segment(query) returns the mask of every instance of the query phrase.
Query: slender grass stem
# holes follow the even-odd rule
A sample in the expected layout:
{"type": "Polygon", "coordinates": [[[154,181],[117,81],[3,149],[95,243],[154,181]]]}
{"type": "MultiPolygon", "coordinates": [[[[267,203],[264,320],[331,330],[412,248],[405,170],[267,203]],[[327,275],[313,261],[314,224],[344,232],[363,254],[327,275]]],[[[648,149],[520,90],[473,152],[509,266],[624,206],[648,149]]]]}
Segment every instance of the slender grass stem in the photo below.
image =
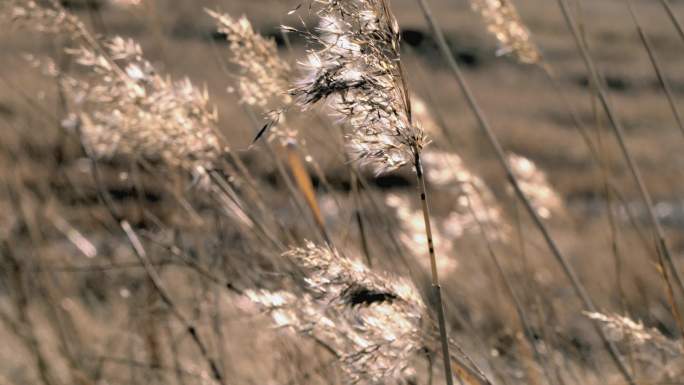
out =
{"type": "Polygon", "coordinates": [[[316,197],[315,191],[308,172],[302,162],[296,143],[292,141],[285,146],[287,161],[294,180],[303,197],[306,204],[310,210],[312,216],[317,227],[320,232],[323,240],[332,248],[332,241],[326,229],[324,220],[319,206],[316,197]]]}
{"type": "MultiPolygon", "coordinates": [[[[611,203],[612,191],[617,189],[612,184],[609,177],[606,163],[593,143],[586,128],[582,123],[563,92],[556,75],[549,63],[544,61],[539,64],[541,68],[561,97],[564,104],[568,106],[570,114],[578,131],[585,142],[592,156],[599,166],[604,183],[606,195],[608,202],[608,213],[612,237],[612,248],[616,261],[616,269],[619,265],[619,249],[616,240],[616,228],[612,212],[611,203]]],[[[648,53],[660,82],[665,92],[676,120],[680,129],[684,134],[684,127],[681,122],[678,110],[673,100],[670,89],[663,75],[650,43],[643,31],[637,18],[632,9],[631,3],[627,0],[634,21],[636,25],[641,39],[648,53]]],[[[657,246],[655,252],[659,267],[659,272],[665,281],[667,298],[673,315],[680,331],[684,336],[684,322],[675,301],[673,286],[665,267],[662,255],[657,246]]],[[[651,248],[648,240],[643,240],[649,253],[651,248]]],[[[618,289],[622,294],[619,275],[618,270],[618,289]]],[[[629,214],[629,206],[623,203],[625,209],[629,214]]],[[[640,228],[633,223],[635,229],[638,233],[640,228]]],[[[598,87],[592,84],[593,90],[598,87]]],[[[600,147],[600,135],[599,137],[599,149],[600,147]]],[[[583,36],[582,41],[586,44],[583,36]]],[[[599,123],[597,117],[597,128],[599,123]]]]}
{"type": "Polygon", "coordinates": [[[660,1],[673,24],[677,31],[681,39],[684,41],[684,30],[679,20],[674,13],[669,2],[669,0],[660,0],[660,1]]]}
{"type": "Polygon", "coordinates": [[[442,298],[435,253],[434,242],[432,234],[431,224],[426,186],[420,155],[418,148],[414,147],[414,154],[415,158],[414,163],[419,193],[424,220],[431,270],[431,280],[434,299],[437,312],[445,375],[447,385],[453,385],[453,377],[451,368],[448,339],[445,316],[444,306],[442,298]]]}
{"type": "Polygon", "coordinates": [[[511,299],[526,339],[535,359],[542,369],[546,377],[549,384],[552,384],[551,376],[546,362],[543,360],[542,355],[535,343],[531,324],[528,317],[525,312],[522,302],[514,290],[513,285],[494,250],[492,241],[489,237],[482,221],[478,218],[477,214],[474,210],[470,198],[468,198],[468,207],[470,214],[477,225],[485,244],[488,253],[498,273],[501,277],[503,284],[511,299]]]}
{"type": "Polygon", "coordinates": [[[628,148],[625,141],[624,129],[621,123],[610,104],[608,98],[600,80],[600,76],[593,60],[586,46],[582,43],[576,22],[570,12],[566,0],[557,0],[566,23],[571,31],[592,81],[596,86],[597,95],[612,127],[621,151],[629,169],[637,185],[641,197],[647,210],[648,216],[654,231],[656,249],[666,262],[672,273],[674,280],[682,295],[684,295],[684,282],[679,273],[673,260],[661,225],[655,214],[653,207],[653,201],[649,192],[643,180],[641,173],[628,148]]]}
{"type": "MultiPolygon", "coordinates": [[[[546,227],[523,192],[509,165],[504,151],[480,108],[451,52],[443,33],[438,25],[426,0],[417,0],[437,42],[439,50],[446,61],[454,77],[458,83],[469,106],[473,112],[481,128],[494,151],[505,172],[507,177],[520,201],[524,204],[525,208],[542,235],[550,250],[570,281],[576,294],[581,300],[586,308],[590,311],[596,307],[583,286],[573,268],[562,253],[551,236],[546,227]]],[[[627,382],[632,385],[636,385],[636,381],[629,372],[613,342],[609,339],[599,323],[593,322],[594,327],[608,350],[619,371],[627,382]]]]}
{"type": "MultiPolygon", "coordinates": [[[[645,48],[660,84],[664,91],[671,109],[681,133],[684,135],[684,126],[678,109],[674,101],[671,89],[665,77],[661,66],[656,56],[652,45],[648,37],[644,32],[631,0],[626,0],[627,6],[634,23],[641,41],[645,48]]],[[[659,270],[666,284],[666,291],[669,303],[672,309],[672,312],[681,334],[684,335],[684,322],[677,305],[671,280],[665,267],[662,254],[658,253],[659,270]]],[[[672,267],[674,276],[676,273],[675,267],[672,267]]]]}
{"type": "Polygon", "coordinates": [[[354,215],[357,224],[363,252],[367,263],[370,268],[373,265],[368,242],[363,218],[361,208],[360,183],[355,174],[350,173],[351,192],[354,202],[354,215]]]}
{"type": "Polygon", "coordinates": [[[640,21],[635,11],[631,0],[626,0],[626,2],[632,18],[635,24],[639,37],[648,55],[659,82],[667,98],[668,102],[680,131],[684,136],[684,124],[680,113],[674,100],[671,88],[664,74],[664,72],[656,55],[652,43],[644,31],[640,21]]]}

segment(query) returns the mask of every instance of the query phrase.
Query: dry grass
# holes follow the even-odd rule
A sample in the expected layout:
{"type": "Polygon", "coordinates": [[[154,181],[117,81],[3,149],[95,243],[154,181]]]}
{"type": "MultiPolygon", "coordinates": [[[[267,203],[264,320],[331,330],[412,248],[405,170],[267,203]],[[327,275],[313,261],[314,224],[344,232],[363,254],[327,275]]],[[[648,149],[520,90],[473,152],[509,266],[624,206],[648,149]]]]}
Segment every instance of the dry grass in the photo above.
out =
{"type": "MultiPolygon", "coordinates": [[[[10,10],[29,1],[11,0],[1,4],[0,59],[0,330],[0,384],[195,383],[443,383],[442,350],[434,293],[434,266],[439,274],[449,334],[447,360],[455,376],[467,384],[625,384],[592,323],[598,324],[637,383],[683,383],[681,320],[684,304],[670,268],[660,262],[650,220],[555,1],[512,1],[430,2],[482,110],[504,148],[523,191],[596,306],[591,313],[576,295],[507,181],[441,58],[416,2],[393,0],[390,5],[401,30],[385,12],[379,21],[370,16],[383,2],[354,1],[341,10],[337,4],[282,2],[69,1],[65,12],[50,1],[39,2],[48,12],[10,10]],[[430,264],[424,218],[413,168],[417,151],[425,167],[437,264],[430,264]],[[564,102],[542,71],[540,54],[553,71],[569,103],[564,102]],[[586,127],[592,151],[577,132],[567,106],[571,104],[586,127]],[[301,72],[297,61],[318,65],[301,72]],[[282,34],[281,23],[301,31],[282,34]],[[251,143],[265,123],[267,135],[251,143]],[[351,161],[359,157],[372,167],[351,161]]],[[[628,147],[653,198],[677,270],[683,272],[682,135],[623,0],[585,1],[570,2],[593,59],[601,70],[613,109],[623,122],[628,147]]],[[[660,2],[633,2],[676,103],[682,96],[682,41],[660,2]]],[[[681,4],[670,2],[674,14],[684,14],[681,4]]]]}

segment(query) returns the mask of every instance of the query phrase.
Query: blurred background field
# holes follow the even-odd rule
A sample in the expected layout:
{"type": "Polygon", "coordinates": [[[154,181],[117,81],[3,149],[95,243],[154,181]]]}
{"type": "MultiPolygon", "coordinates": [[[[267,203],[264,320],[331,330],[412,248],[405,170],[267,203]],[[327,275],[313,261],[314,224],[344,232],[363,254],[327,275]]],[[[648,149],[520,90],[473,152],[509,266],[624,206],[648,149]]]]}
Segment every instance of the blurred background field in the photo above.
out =
{"type": "MultiPolygon", "coordinates": [[[[2,243],[0,268],[0,384],[214,383],[203,357],[214,356],[228,384],[346,383],[333,358],[313,340],[274,325],[244,293],[249,290],[281,290],[298,273],[217,209],[213,200],[180,171],[155,172],[155,165],[119,156],[98,162],[103,182],[119,213],[138,232],[176,307],[197,329],[208,353],[200,353],[173,308],[161,298],[104,205],[78,140],[61,126],[69,111],[53,77],[43,75],[28,58],[52,58],[65,73],[83,71],[63,49],[74,44],[65,38],[21,28],[3,19],[0,34],[0,234],[2,243]]],[[[570,103],[565,102],[538,66],[519,63],[509,56],[497,56],[497,43],[466,0],[431,0],[431,4],[455,56],[505,150],[526,157],[536,165],[560,199],[544,221],[602,313],[626,315],[675,346],[683,340],[672,307],[684,309],[684,298],[676,291],[674,307],[658,267],[646,211],[592,87],[586,69],[555,1],[519,0],[515,4],[570,103]],[[598,167],[567,111],[576,110],[606,166],[598,167]],[[606,173],[620,194],[606,194],[606,173]]],[[[505,241],[493,240],[493,251],[478,231],[459,236],[448,220],[457,200],[450,188],[431,183],[432,209],[442,234],[447,269],[442,276],[451,335],[496,384],[623,384],[567,280],[519,203],[512,195],[503,172],[441,57],[416,1],[392,0],[391,5],[401,27],[402,57],[412,91],[424,101],[441,128],[429,134],[435,147],[457,153],[493,193],[509,235],[505,241]],[[494,252],[520,300],[530,328],[527,335],[492,257],[494,252]]],[[[139,5],[91,0],[61,2],[98,37],[120,36],[135,39],[158,72],[206,88],[211,102],[218,110],[218,132],[253,175],[270,213],[288,230],[284,241],[321,240],[284,182],[273,156],[262,143],[250,146],[263,121],[251,119],[235,92],[236,68],[229,63],[229,46],[204,8],[249,18],[256,31],[276,41],[281,57],[293,64],[305,56],[307,42],[295,33],[282,34],[280,25],[312,28],[317,24],[306,3],[264,0],[204,1],[142,0],[139,5]]],[[[678,270],[684,272],[684,140],[623,0],[574,0],[569,2],[605,81],[609,97],[626,130],[626,140],[653,198],[678,270]]],[[[328,231],[345,254],[363,259],[361,237],[354,215],[358,207],[366,227],[373,269],[411,277],[423,294],[428,290],[426,251],[404,240],[418,237],[406,222],[419,207],[411,167],[377,177],[365,170],[360,204],[354,197],[355,184],[343,155],[340,131],[314,114],[292,113],[286,119],[297,130],[314,162],[307,162],[328,231]]],[[[653,45],[679,107],[684,97],[684,44],[659,1],[635,0],[634,4],[653,45]]],[[[620,350],[639,384],[684,384],[683,355],[635,343],[620,350]]],[[[419,361],[407,383],[428,383],[425,364],[419,361]]],[[[684,18],[684,1],[672,1],[673,12],[684,18]]]]}

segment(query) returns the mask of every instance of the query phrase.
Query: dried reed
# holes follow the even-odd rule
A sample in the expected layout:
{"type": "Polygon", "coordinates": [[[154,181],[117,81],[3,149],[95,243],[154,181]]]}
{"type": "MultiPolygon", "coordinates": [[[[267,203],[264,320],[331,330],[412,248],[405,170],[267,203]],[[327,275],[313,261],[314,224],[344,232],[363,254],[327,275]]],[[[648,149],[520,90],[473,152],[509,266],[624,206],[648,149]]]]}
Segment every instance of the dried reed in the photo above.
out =
{"type": "Polygon", "coordinates": [[[298,80],[291,93],[302,108],[306,109],[320,101],[326,101],[333,114],[352,127],[348,137],[350,150],[360,162],[371,165],[379,174],[414,162],[414,157],[427,142],[422,131],[412,123],[410,103],[400,63],[398,26],[386,3],[380,0],[339,2],[321,0],[318,14],[321,20],[318,30],[321,36],[307,35],[320,49],[310,51],[305,62],[300,63],[307,75],[298,80]]]}
{"type": "Polygon", "coordinates": [[[662,335],[658,330],[653,328],[649,329],[644,326],[641,322],[635,321],[627,316],[611,315],[595,312],[585,312],[584,314],[589,318],[601,322],[612,340],[623,344],[628,347],[636,347],[649,346],[670,355],[678,356],[684,354],[684,348],[682,344],[671,340],[662,335]]]}
{"type": "Polygon", "coordinates": [[[286,91],[289,87],[291,72],[289,64],[278,55],[275,41],[265,38],[254,30],[248,19],[244,16],[236,19],[226,13],[221,13],[206,9],[207,13],[216,20],[219,32],[225,34],[231,53],[231,62],[236,65],[239,70],[237,76],[238,92],[241,102],[249,105],[267,109],[267,110],[281,107],[290,103],[290,98],[286,91]]]}
{"type": "Polygon", "coordinates": [[[530,201],[537,213],[542,218],[547,219],[551,217],[553,213],[559,213],[563,211],[563,201],[559,194],[548,181],[544,172],[538,168],[534,162],[527,158],[517,154],[509,154],[508,161],[515,176],[519,182],[521,188],[530,201]]]}
{"type": "Polygon", "coordinates": [[[304,247],[291,248],[283,256],[291,260],[301,271],[304,294],[287,292],[249,291],[245,295],[269,311],[276,325],[290,327],[300,333],[310,336],[321,343],[338,358],[351,383],[367,380],[376,383],[384,380],[405,378],[412,375],[411,360],[420,354],[428,342],[429,334],[425,333],[428,323],[427,309],[413,285],[401,279],[376,274],[360,263],[345,258],[326,247],[321,247],[309,242],[304,247]]]}
{"type": "MultiPolygon", "coordinates": [[[[455,60],[448,45],[444,35],[433,14],[427,0],[417,0],[425,18],[437,42],[439,50],[461,90],[480,127],[494,151],[496,156],[513,188],[516,195],[522,202],[526,210],[541,233],[548,247],[570,281],[576,294],[590,311],[595,311],[595,306],[574,270],[560,250],[542,221],[527,198],[511,169],[507,161],[505,153],[473,94],[458,64],[455,60]]],[[[606,336],[597,323],[593,324],[604,342],[613,360],[621,374],[629,384],[636,385],[635,380],[628,370],[614,345],[606,336]]]]}
{"type": "Polygon", "coordinates": [[[516,9],[511,0],[470,0],[471,7],[482,16],[489,32],[495,36],[500,45],[497,55],[503,55],[512,54],[520,61],[524,63],[537,63],[542,60],[542,54],[531,39],[529,31],[522,21],[516,9]]]}
{"type": "MultiPolygon", "coordinates": [[[[389,194],[385,196],[385,203],[394,210],[401,229],[400,239],[405,247],[414,255],[418,256],[423,253],[427,245],[427,241],[424,231],[424,220],[421,210],[415,210],[411,208],[411,201],[405,197],[397,194],[389,194]]],[[[433,233],[436,242],[436,254],[449,256],[452,252],[454,246],[453,241],[462,235],[464,229],[460,227],[460,223],[453,223],[448,219],[444,221],[436,223],[433,233]]],[[[437,262],[437,269],[444,274],[451,274],[458,266],[458,262],[453,258],[440,258],[437,262]]],[[[429,269],[429,262],[421,257],[418,262],[429,269]]]]}
{"type": "Polygon", "coordinates": [[[290,92],[304,111],[320,101],[327,101],[331,112],[352,128],[348,138],[350,149],[360,163],[371,165],[377,174],[398,168],[411,162],[415,168],[419,193],[422,205],[426,236],[431,268],[432,284],[438,316],[446,380],[449,385],[453,384],[446,324],[437,268],[426,189],[420,154],[427,141],[422,129],[413,123],[410,96],[401,64],[399,46],[400,37],[398,24],[385,0],[357,0],[345,2],[318,0],[319,36],[308,34],[310,40],[319,47],[310,51],[306,61],[301,63],[307,74],[297,82],[290,92]]]}
{"type": "Polygon", "coordinates": [[[668,288],[673,314],[677,321],[681,332],[684,333],[684,325],[679,311],[673,298],[673,281],[680,293],[684,295],[684,281],[674,261],[661,224],[655,214],[653,201],[650,193],[643,180],[641,172],[626,144],[624,127],[609,101],[595,63],[586,45],[583,41],[575,19],[570,12],[567,0],[557,0],[565,21],[572,34],[585,66],[595,87],[600,104],[607,116],[623,157],[632,176],[637,185],[640,196],[646,207],[650,224],[653,230],[653,236],[661,272],[668,288]],[[669,279],[671,274],[673,279],[669,279]]]}
{"type": "Polygon", "coordinates": [[[106,44],[106,55],[85,47],[69,51],[88,72],[88,76],[81,79],[63,77],[62,84],[78,112],[78,116],[65,121],[66,128],[71,128],[78,121],[87,146],[99,157],[108,157],[119,154],[161,159],[167,164],[185,169],[199,175],[205,175],[207,171],[213,169],[221,154],[226,151],[215,132],[217,113],[214,107],[210,104],[207,92],[198,89],[187,79],[173,81],[158,74],[150,63],[142,58],[142,49],[134,41],[116,37],[106,44]],[[124,74],[114,69],[118,66],[124,74]]]}

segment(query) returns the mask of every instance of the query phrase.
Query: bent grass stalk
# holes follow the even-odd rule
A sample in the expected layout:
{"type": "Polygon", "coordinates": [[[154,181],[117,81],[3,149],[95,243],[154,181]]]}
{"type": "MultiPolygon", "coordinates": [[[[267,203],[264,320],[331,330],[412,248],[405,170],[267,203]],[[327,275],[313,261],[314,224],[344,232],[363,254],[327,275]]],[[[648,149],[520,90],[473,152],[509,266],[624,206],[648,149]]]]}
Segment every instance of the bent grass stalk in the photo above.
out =
{"type": "MultiPolygon", "coordinates": [[[[546,227],[534,209],[531,203],[522,190],[509,165],[502,147],[481,110],[464,77],[458,64],[454,59],[443,33],[432,13],[431,9],[426,0],[417,0],[428,24],[437,42],[438,48],[446,61],[454,77],[462,91],[481,128],[494,151],[498,160],[503,168],[516,194],[542,235],[549,248],[570,281],[576,294],[582,301],[587,309],[593,311],[596,307],[578,278],[574,270],[551,237],[546,227]]],[[[609,340],[599,324],[594,321],[593,325],[607,348],[618,369],[626,381],[631,385],[637,384],[627,368],[614,344],[609,340]]]]}
{"type": "Polygon", "coordinates": [[[323,238],[327,245],[332,247],[332,241],[327,232],[322,214],[316,198],[314,188],[309,175],[301,159],[296,142],[293,140],[286,144],[287,161],[294,178],[295,183],[304,197],[306,203],[309,208],[323,238]]]}
{"type": "Polygon", "coordinates": [[[684,124],[680,113],[674,100],[673,94],[662,67],[657,57],[651,41],[644,31],[640,20],[635,11],[631,0],[626,0],[627,5],[632,19],[636,27],[640,39],[648,55],[661,87],[664,92],[671,110],[681,133],[684,135],[684,124]]]}
{"type": "Polygon", "coordinates": [[[307,34],[307,38],[320,49],[310,50],[307,59],[301,64],[306,73],[294,86],[290,93],[303,111],[326,99],[333,113],[352,128],[347,136],[351,151],[361,163],[373,167],[378,174],[399,168],[410,163],[415,167],[419,194],[421,200],[431,268],[432,287],[437,313],[446,381],[448,385],[454,384],[450,362],[449,343],[434,250],[426,188],[420,157],[420,152],[427,142],[423,132],[412,120],[410,98],[400,59],[399,45],[400,39],[398,23],[385,0],[358,0],[343,2],[319,0],[317,14],[321,20],[317,30],[321,35],[307,34]]]}
{"type": "Polygon", "coordinates": [[[441,293],[441,289],[436,261],[434,242],[432,234],[429,205],[423,167],[421,163],[420,153],[417,148],[414,148],[415,159],[414,164],[416,174],[419,196],[423,213],[428,251],[430,260],[432,285],[431,284],[435,302],[434,306],[436,307],[440,332],[440,336],[446,380],[448,385],[453,385],[453,377],[451,368],[447,328],[446,325],[444,306],[441,293]]]}
{"type": "MultiPolygon", "coordinates": [[[[661,225],[655,214],[652,198],[643,180],[641,173],[626,144],[623,126],[609,102],[605,90],[602,85],[600,76],[593,60],[586,47],[581,40],[577,24],[570,12],[566,0],[557,0],[565,21],[573,36],[586,68],[593,82],[596,86],[596,91],[601,105],[607,116],[629,170],[637,184],[639,193],[647,210],[649,221],[653,229],[654,240],[661,268],[665,269],[663,261],[667,263],[667,267],[671,270],[675,283],[680,291],[684,296],[684,282],[674,262],[661,225]]],[[[672,284],[668,281],[668,285],[672,284]]]]}
{"type": "Polygon", "coordinates": [[[660,1],[674,26],[676,29],[680,37],[684,42],[684,29],[681,24],[671,7],[669,0],[660,0],[660,1]]]}
{"type": "MultiPolygon", "coordinates": [[[[605,164],[591,141],[585,127],[568,101],[551,66],[543,57],[538,47],[532,42],[529,31],[522,22],[512,2],[508,1],[491,2],[478,0],[471,0],[474,9],[481,13],[489,30],[497,37],[503,53],[513,53],[520,62],[534,64],[540,67],[567,106],[574,123],[600,168],[606,185],[610,184],[605,164]]],[[[580,44],[579,33],[573,28],[572,19],[566,10],[562,9],[566,21],[571,28],[588,70],[593,76],[592,83],[613,127],[625,159],[639,189],[643,200],[648,210],[657,241],[655,246],[660,272],[665,282],[668,299],[671,305],[673,315],[681,332],[684,334],[684,322],[677,306],[671,281],[664,263],[666,261],[680,289],[684,294],[684,286],[672,258],[662,230],[654,214],[651,199],[638,170],[624,143],[622,129],[605,100],[604,91],[599,82],[600,78],[596,72],[583,37],[580,44]]],[[[684,134],[684,127],[678,108],[674,102],[671,90],[648,37],[645,33],[636,14],[631,0],[625,0],[641,41],[645,48],[660,84],[664,91],[671,109],[680,131],[684,134]]],[[[663,4],[675,25],[682,31],[667,2],[663,0],[663,4]]]]}

